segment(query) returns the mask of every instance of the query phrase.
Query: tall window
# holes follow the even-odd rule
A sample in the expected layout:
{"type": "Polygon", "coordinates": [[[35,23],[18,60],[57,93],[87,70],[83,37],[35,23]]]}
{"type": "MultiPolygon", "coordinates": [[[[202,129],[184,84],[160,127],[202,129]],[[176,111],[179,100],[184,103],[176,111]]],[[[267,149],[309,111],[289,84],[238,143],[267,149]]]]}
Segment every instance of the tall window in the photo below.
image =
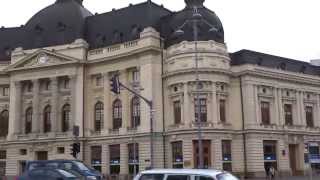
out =
{"type": "Polygon", "coordinates": [[[102,76],[97,76],[96,79],[96,86],[101,86],[102,84],[102,76]]]}
{"type": "Polygon", "coordinates": [[[176,125],[181,124],[181,105],[180,101],[175,101],[173,102],[174,112],[174,124],[176,125]]]}
{"type": "Polygon", "coordinates": [[[285,124],[291,126],[293,125],[292,108],[292,105],[290,104],[285,104],[284,107],[285,120],[285,124]]]}
{"type": "Polygon", "coordinates": [[[261,102],[261,116],[262,124],[265,125],[270,125],[270,103],[268,102],[261,102]]]}
{"type": "Polygon", "coordinates": [[[5,176],[6,172],[5,170],[6,168],[6,162],[7,156],[6,151],[0,150],[0,177],[5,176]]]}
{"type": "Polygon", "coordinates": [[[223,170],[231,172],[232,170],[232,163],[231,146],[231,140],[222,140],[222,150],[223,166],[223,170]]]}
{"type": "Polygon", "coordinates": [[[31,133],[32,129],[32,123],[33,111],[32,107],[30,107],[26,110],[25,119],[25,134],[27,134],[31,133]]]}
{"type": "Polygon", "coordinates": [[[102,102],[98,102],[97,104],[96,102],[95,109],[95,116],[94,129],[96,132],[100,132],[101,131],[103,126],[104,112],[103,113],[104,109],[104,106],[102,102]]]}
{"type": "Polygon", "coordinates": [[[263,145],[264,159],[264,163],[265,169],[269,169],[270,167],[271,166],[276,169],[277,169],[277,141],[273,141],[265,140],[264,142],[263,140],[263,145]]]}
{"type": "Polygon", "coordinates": [[[226,100],[224,99],[220,99],[219,105],[220,115],[220,121],[224,123],[226,122],[226,100]]]}
{"type": "Polygon", "coordinates": [[[2,96],[9,96],[9,91],[10,91],[9,87],[3,87],[2,92],[2,96]]]}
{"type": "Polygon", "coordinates": [[[207,122],[207,100],[203,98],[202,97],[199,101],[200,101],[200,106],[197,104],[199,104],[198,100],[196,99],[194,100],[195,104],[195,119],[197,123],[198,121],[198,111],[199,109],[197,108],[200,108],[200,122],[207,122]]]}
{"type": "Polygon", "coordinates": [[[132,78],[133,82],[139,82],[140,80],[140,72],[137,70],[136,70],[132,72],[132,78]]]}
{"type": "Polygon", "coordinates": [[[5,110],[1,112],[0,117],[0,137],[6,137],[8,134],[9,117],[9,112],[6,110],[5,110]]]}
{"type": "Polygon", "coordinates": [[[313,107],[311,106],[306,106],[305,110],[306,112],[306,119],[307,127],[314,127],[313,114],[313,107]]]}
{"type": "Polygon", "coordinates": [[[109,146],[110,152],[110,173],[111,175],[115,174],[119,174],[120,172],[120,146],[119,144],[117,145],[111,145],[109,146]]]}
{"type": "Polygon", "coordinates": [[[63,81],[63,85],[62,83],[63,89],[69,89],[70,87],[70,82],[69,78],[65,78],[63,81]]]}
{"type": "Polygon", "coordinates": [[[131,109],[131,114],[132,112],[131,119],[131,124],[133,128],[134,128],[140,125],[140,99],[138,97],[134,97],[132,100],[131,109]]]}
{"type": "Polygon", "coordinates": [[[91,149],[91,164],[93,168],[101,172],[102,168],[101,170],[102,160],[102,147],[100,146],[92,146],[91,149]]]}
{"type": "Polygon", "coordinates": [[[122,104],[120,100],[118,99],[114,101],[113,106],[113,129],[116,130],[120,128],[121,128],[122,124],[122,104]]]}
{"type": "Polygon", "coordinates": [[[178,142],[173,142],[171,143],[172,149],[172,163],[173,163],[172,167],[175,168],[183,168],[183,152],[182,141],[176,141],[178,142]]]}
{"type": "Polygon", "coordinates": [[[67,104],[63,106],[62,111],[62,132],[67,132],[69,129],[69,125],[70,119],[71,109],[69,104],[67,104]]]}
{"type": "Polygon", "coordinates": [[[129,170],[129,174],[133,174],[139,172],[139,144],[135,143],[131,143],[133,144],[128,144],[128,151],[129,155],[128,160],[129,170]]]}
{"type": "Polygon", "coordinates": [[[51,106],[49,105],[45,107],[43,115],[44,121],[44,133],[45,133],[51,132],[51,106]]]}

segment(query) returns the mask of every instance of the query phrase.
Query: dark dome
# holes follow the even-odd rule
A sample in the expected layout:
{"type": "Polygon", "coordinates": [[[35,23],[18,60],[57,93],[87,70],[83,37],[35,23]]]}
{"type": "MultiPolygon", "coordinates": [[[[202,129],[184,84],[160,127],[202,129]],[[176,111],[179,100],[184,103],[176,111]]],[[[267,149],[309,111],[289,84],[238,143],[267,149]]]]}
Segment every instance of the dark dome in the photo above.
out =
{"type": "Polygon", "coordinates": [[[193,33],[192,22],[191,22],[193,14],[195,7],[202,16],[202,20],[198,22],[199,31],[198,36],[198,40],[203,41],[213,40],[220,43],[224,43],[224,32],[222,24],[220,20],[216,14],[210,10],[203,6],[204,0],[185,0],[186,6],[183,10],[166,17],[161,20],[161,28],[162,34],[166,39],[166,45],[167,47],[171,45],[176,44],[183,41],[193,41],[193,33]],[[178,30],[188,19],[190,23],[187,23],[182,29],[184,32],[184,34],[180,36],[177,36],[173,33],[178,30]],[[218,30],[214,32],[208,32],[212,28],[207,24],[210,24],[218,30]]]}
{"type": "Polygon", "coordinates": [[[29,47],[35,48],[49,46],[65,44],[73,42],[76,38],[84,38],[85,22],[86,17],[91,16],[91,12],[84,8],[82,4],[82,0],[57,0],[55,3],[40,11],[36,14],[26,23],[25,27],[25,31],[27,35],[28,39],[24,46],[29,47]]]}

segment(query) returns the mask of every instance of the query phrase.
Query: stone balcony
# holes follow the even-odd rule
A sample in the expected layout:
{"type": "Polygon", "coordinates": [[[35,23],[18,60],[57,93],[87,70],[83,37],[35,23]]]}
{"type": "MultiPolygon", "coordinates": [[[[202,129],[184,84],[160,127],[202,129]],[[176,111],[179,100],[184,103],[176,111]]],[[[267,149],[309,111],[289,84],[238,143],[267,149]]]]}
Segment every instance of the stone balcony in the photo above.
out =
{"type": "Polygon", "coordinates": [[[250,130],[261,130],[278,131],[292,131],[299,132],[318,132],[320,131],[320,127],[307,127],[303,125],[286,125],[268,124],[270,125],[262,124],[247,124],[245,127],[245,129],[250,130]]]}
{"type": "Polygon", "coordinates": [[[73,136],[72,132],[71,131],[69,132],[57,132],[45,133],[41,133],[23,134],[19,134],[15,135],[14,141],[15,140],[20,141],[37,140],[54,139],[68,138],[72,138],[73,136]]]}
{"type": "MultiPolygon", "coordinates": [[[[206,129],[215,129],[228,130],[233,129],[233,128],[232,124],[228,123],[223,123],[219,122],[219,123],[208,122],[204,122],[200,124],[201,128],[206,129]]],[[[183,123],[179,124],[174,124],[167,127],[167,131],[184,130],[189,130],[198,128],[198,123],[194,122],[186,124],[183,123]]]]}

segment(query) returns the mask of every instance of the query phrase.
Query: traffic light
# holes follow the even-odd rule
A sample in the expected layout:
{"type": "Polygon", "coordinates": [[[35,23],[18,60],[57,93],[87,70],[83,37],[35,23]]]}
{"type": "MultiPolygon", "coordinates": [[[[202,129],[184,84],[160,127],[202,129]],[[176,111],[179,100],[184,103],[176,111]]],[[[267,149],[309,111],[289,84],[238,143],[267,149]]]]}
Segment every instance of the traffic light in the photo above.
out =
{"type": "Polygon", "coordinates": [[[110,79],[110,83],[111,91],[116,94],[120,94],[120,86],[119,77],[116,75],[115,75],[110,79]]]}
{"type": "Polygon", "coordinates": [[[71,147],[71,151],[70,155],[71,155],[75,158],[77,158],[77,154],[80,153],[80,147],[81,147],[80,143],[74,143],[70,145],[71,147]]]}

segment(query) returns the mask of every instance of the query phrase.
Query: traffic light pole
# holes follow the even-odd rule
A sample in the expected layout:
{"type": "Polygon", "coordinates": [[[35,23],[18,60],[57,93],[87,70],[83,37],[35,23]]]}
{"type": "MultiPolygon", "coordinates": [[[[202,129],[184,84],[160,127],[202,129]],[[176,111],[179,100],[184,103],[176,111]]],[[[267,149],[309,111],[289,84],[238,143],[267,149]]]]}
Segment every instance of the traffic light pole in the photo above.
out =
{"type": "Polygon", "coordinates": [[[153,140],[154,142],[153,124],[154,114],[155,110],[153,108],[153,102],[142,96],[133,90],[127,87],[120,82],[119,83],[120,87],[122,87],[132,93],[140,98],[146,102],[150,109],[150,168],[153,169],[154,167],[154,145],[153,140]]]}

